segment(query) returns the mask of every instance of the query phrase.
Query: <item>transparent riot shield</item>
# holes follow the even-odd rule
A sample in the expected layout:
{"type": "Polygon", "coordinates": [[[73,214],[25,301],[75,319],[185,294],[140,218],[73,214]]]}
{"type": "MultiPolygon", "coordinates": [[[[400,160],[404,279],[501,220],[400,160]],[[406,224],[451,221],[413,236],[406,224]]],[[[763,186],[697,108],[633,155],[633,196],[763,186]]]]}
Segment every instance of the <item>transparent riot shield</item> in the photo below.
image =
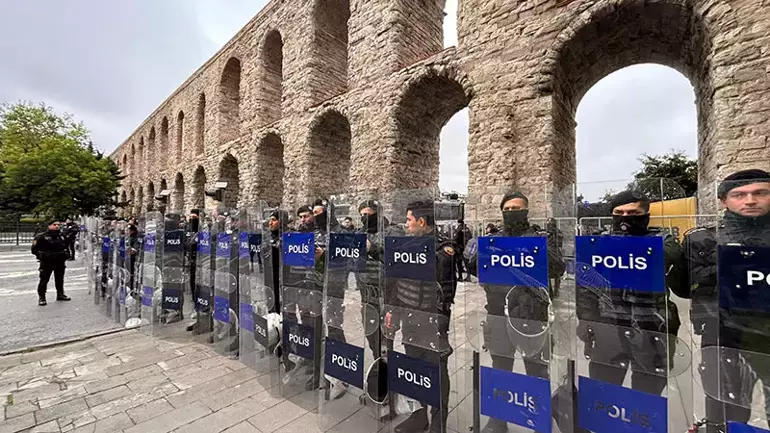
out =
{"type": "Polygon", "coordinates": [[[155,299],[155,293],[161,291],[162,281],[161,261],[162,257],[164,223],[163,216],[158,212],[146,212],[144,220],[144,237],[142,257],[141,327],[142,331],[150,335],[154,332],[155,323],[159,320],[157,312],[157,303],[155,299]]]}
{"type": "MultiPolygon", "coordinates": [[[[281,354],[282,360],[280,389],[282,397],[302,400],[311,407],[315,407],[321,376],[321,351],[323,324],[322,316],[323,300],[323,263],[320,259],[322,250],[325,246],[325,239],[321,229],[316,227],[308,221],[303,222],[297,221],[294,230],[285,226],[281,228],[281,291],[280,302],[282,311],[281,328],[281,354]]],[[[284,209],[282,215],[295,215],[295,213],[284,209]]]]}
{"type": "Polygon", "coordinates": [[[228,356],[237,356],[239,348],[239,331],[240,327],[238,313],[239,306],[238,297],[238,275],[239,267],[238,254],[239,224],[237,211],[225,208],[216,208],[213,217],[213,224],[217,226],[215,246],[215,264],[213,310],[213,330],[210,341],[218,353],[228,356]]]}
{"type": "Polygon", "coordinates": [[[687,273],[679,237],[689,218],[677,210],[685,196],[682,189],[674,182],[663,178],[595,184],[578,184],[573,192],[575,215],[578,220],[578,234],[575,239],[575,278],[574,329],[576,338],[577,427],[594,432],[640,431],[673,432],[685,431],[692,426],[691,343],[687,326],[680,326],[687,318],[687,273]]]}
{"type": "Polygon", "coordinates": [[[104,304],[108,286],[109,267],[111,246],[111,239],[109,231],[109,222],[100,220],[98,224],[97,237],[93,240],[98,243],[99,247],[94,250],[99,252],[95,259],[98,264],[98,268],[96,268],[96,285],[94,293],[94,305],[100,305],[104,304]]]}
{"type": "Polygon", "coordinates": [[[384,305],[381,323],[382,331],[387,341],[387,362],[385,366],[392,416],[387,423],[388,431],[421,431],[429,429],[438,432],[464,432],[472,428],[472,388],[467,384],[464,369],[469,367],[470,352],[464,344],[466,339],[459,340],[455,322],[459,320],[455,296],[457,288],[455,265],[457,246],[437,230],[435,204],[438,199],[437,190],[427,189],[395,192],[382,197],[386,218],[399,224],[403,223],[404,233],[389,233],[384,240],[384,305]]]}
{"type": "Polygon", "coordinates": [[[99,295],[98,284],[100,284],[100,273],[101,239],[98,235],[99,231],[99,223],[97,218],[93,217],[88,217],[86,223],[88,236],[86,242],[87,253],[85,253],[87,269],[88,292],[93,298],[94,304],[98,304],[99,295]]]}
{"type": "Polygon", "coordinates": [[[110,309],[110,315],[116,323],[122,324],[124,319],[122,312],[122,307],[125,301],[125,293],[126,275],[124,267],[125,255],[125,238],[124,240],[125,225],[125,221],[116,221],[113,226],[112,245],[115,245],[112,249],[112,269],[111,273],[112,277],[112,293],[110,309]]]}
{"type": "Polygon", "coordinates": [[[268,228],[270,212],[264,202],[258,201],[256,206],[239,210],[240,229],[238,246],[239,250],[240,332],[240,361],[256,371],[261,378],[264,389],[269,389],[278,384],[278,375],[279,359],[273,354],[278,342],[278,334],[275,324],[277,318],[275,292],[272,286],[266,284],[265,274],[266,266],[272,265],[266,262],[263,251],[270,248],[269,241],[270,232],[268,228]]]}
{"type": "Polygon", "coordinates": [[[684,246],[689,265],[692,304],[691,315],[697,348],[698,372],[694,376],[696,420],[699,431],[714,432],[767,432],[770,409],[770,298],[770,175],[757,170],[740,172],[715,185],[717,202],[703,207],[703,212],[712,214],[711,221],[690,230],[685,237],[684,246]]]}
{"type": "Polygon", "coordinates": [[[456,310],[462,305],[466,316],[466,337],[473,351],[473,368],[468,369],[474,389],[473,431],[492,433],[509,431],[509,424],[517,427],[517,431],[574,431],[573,393],[570,362],[573,358],[569,321],[575,292],[557,289],[567,277],[566,264],[571,247],[563,243],[565,231],[569,243],[574,232],[574,219],[561,218],[561,227],[551,227],[560,213],[565,213],[560,201],[563,195],[544,186],[525,190],[510,187],[481,189],[472,194],[466,205],[466,222],[474,235],[463,248],[469,273],[478,279],[478,286],[465,290],[456,310]]]}
{"type": "Polygon", "coordinates": [[[194,340],[203,342],[208,340],[213,329],[213,311],[214,283],[216,228],[212,221],[213,212],[206,211],[199,214],[198,229],[195,244],[195,283],[193,296],[194,300],[195,318],[194,322],[186,329],[192,332],[194,340]]]}
{"type": "Polygon", "coordinates": [[[141,318],[143,282],[142,274],[143,270],[142,266],[144,253],[143,247],[144,243],[144,221],[135,225],[129,225],[124,237],[125,249],[125,257],[124,266],[126,274],[125,295],[123,299],[123,309],[125,316],[124,327],[129,328],[133,328],[141,325],[141,318]]]}
{"type": "Polygon", "coordinates": [[[166,214],[161,221],[162,226],[156,232],[156,262],[160,271],[160,279],[154,288],[152,304],[153,314],[151,322],[152,332],[154,336],[172,340],[181,338],[185,335],[183,319],[192,311],[192,303],[185,299],[189,275],[186,263],[185,250],[187,238],[184,227],[180,223],[180,216],[176,214],[166,214]]]}
{"type": "Polygon", "coordinates": [[[324,264],[324,288],[323,311],[324,326],[323,351],[323,381],[320,393],[319,412],[324,426],[332,431],[341,430],[378,431],[380,426],[379,418],[387,414],[378,403],[367,396],[366,375],[372,366],[383,354],[380,336],[380,309],[379,294],[381,261],[377,260],[367,269],[369,234],[376,243],[376,215],[372,218],[373,230],[367,230],[361,226],[361,219],[356,211],[358,207],[367,208],[377,203],[370,194],[343,194],[330,196],[326,209],[327,220],[325,245],[320,258],[324,264]]]}

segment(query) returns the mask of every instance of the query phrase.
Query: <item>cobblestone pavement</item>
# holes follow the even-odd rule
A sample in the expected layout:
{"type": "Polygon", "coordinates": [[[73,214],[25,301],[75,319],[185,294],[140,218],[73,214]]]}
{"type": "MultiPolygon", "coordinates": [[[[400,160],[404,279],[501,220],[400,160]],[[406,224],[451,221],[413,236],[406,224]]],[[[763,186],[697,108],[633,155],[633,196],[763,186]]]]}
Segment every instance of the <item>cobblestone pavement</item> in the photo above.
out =
{"type": "Polygon", "coordinates": [[[56,302],[53,275],[48,287],[48,305],[44,307],[37,306],[38,263],[35,257],[28,251],[0,252],[0,352],[58,341],[106,330],[118,328],[114,322],[106,317],[93,305],[93,301],[88,291],[85,265],[79,252],[77,260],[67,262],[64,287],[66,292],[73,300],[68,302],[56,302]]]}
{"type": "Polygon", "coordinates": [[[178,433],[199,432],[255,433],[308,431],[307,425],[312,425],[312,402],[285,400],[276,395],[277,389],[265,389],[254,373],[240,362],[217,355],[207,346],[196,343],[175,343],[154,338],[135,330],[130,330],[49,349],[0,357],[0,396],[3,402],[0,433],[97,432],[153,433],[174,432],[178,433]]]}

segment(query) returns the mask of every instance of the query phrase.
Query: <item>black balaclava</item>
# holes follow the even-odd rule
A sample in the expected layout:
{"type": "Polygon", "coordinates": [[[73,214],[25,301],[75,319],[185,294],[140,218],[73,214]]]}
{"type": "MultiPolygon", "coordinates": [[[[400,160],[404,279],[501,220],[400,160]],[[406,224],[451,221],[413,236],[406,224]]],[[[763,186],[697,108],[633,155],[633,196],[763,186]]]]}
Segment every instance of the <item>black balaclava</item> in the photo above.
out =
{"type": "MultiPolygon", "coordinates": [[[[734,188],[760,182],[770,182],[770,173],[763,170],[755,169],[749,169],[736,172],[726,177],[720,184],[718,188],[718,198],[722,200],[726,199],[728,193],[734,188]]],[[[753,217],[745,216],[727,209],[724,216],[725,224],[737,227],[748,228],[761,228],[770,226],[770,214],[766,214],[758,217],[753,217]]]]}
{"type": "MultiPolygon", "coordinates": [[[[611,231],[615,234],[625,234],[637,236],[645,235],[647,233],[650,220],[649,212],[643,215],[627,215],[629,216],[615,215],[612,216],[613,226],[611,231]]],[[[619,193],[611,198],[610,205],[614,210],[616,207],[632,203],[648,201],[641,193],[627,190],[619,193]]]]}
{"type": "Polygon", "coordinates": [[[190,225],[189,225],[191,233],[192,232],[197,232],[199,231],[200,223],[200,210],[198,209],[192,209],[190,214],[198,216],[196,217],[198,218],[189,218],[190,225]]]}
{"type": "Polygon", "coordinates": [[[313,204],[313,209],[317,206],[323,206],[323,211],[319,214],[313,216],[313,221],[315,229],[323,231],[327,230],[327,225],[329,221],[329,203],[322,199],[317,199],[313,204]]]}
{"type": "Polygon", "coordinates": [[[531,226],[530,225],[528,219],[528,209],[502,211],[503,208],[506,202],[518,198],[528,202],[528,198],[523,194],[519,192],[505,194],[500,203],[500,208],[503,215],[503,228],[507,235],[520,235],[531,226]]]}
{"type": "Polygon", "coordinates": [[[519,235],[525,231],[530,225],[528,219],[528,209],[523,209],[521,210],[517,210],[503,211],[503,221],[504,231],[508,234],[519,235]]]}
{"type": "Polygon", "coordinates": [[[361,203],[358,208],[359,212],[364,209],[368,208],[373,209],[374,213],[367,215],[361,216],[362,229],[367,233],[377,233],[378,229],[378,219],[379,203],[374,200],[368,200],[361,203]]]}

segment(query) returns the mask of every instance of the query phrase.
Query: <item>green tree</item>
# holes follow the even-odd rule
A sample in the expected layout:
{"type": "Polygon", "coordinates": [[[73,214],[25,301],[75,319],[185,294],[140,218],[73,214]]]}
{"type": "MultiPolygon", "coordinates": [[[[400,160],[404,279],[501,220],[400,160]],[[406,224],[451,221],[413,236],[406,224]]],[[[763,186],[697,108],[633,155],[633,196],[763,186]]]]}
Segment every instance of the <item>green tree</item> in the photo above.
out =
{"type": "Polygon", "coordinates": [[[116,202],[116,192],[123,178],[114,162],[93,149],[88,132],[82,123],[74,121],[70,115],[57,115],[51,107],[24,102],[10,105],[5,103],[0,107],[0,211],[15,213],[31,213],[37,215],[56,217],[93,214],[100,208],[110,208],[122,204],[116,202]]]}
{"type": "Polygon", "coordinates": [[[697,178],[697,161],[689,157],[681,150],[672,150],[671,152],[663,155],[652,156],[644,154],[638,159],[642,164],[642,168],[634,174],[638,187],[646,193],[654,201],[662,199],[666,200],[693,196],[698,191],[697,178]]]}

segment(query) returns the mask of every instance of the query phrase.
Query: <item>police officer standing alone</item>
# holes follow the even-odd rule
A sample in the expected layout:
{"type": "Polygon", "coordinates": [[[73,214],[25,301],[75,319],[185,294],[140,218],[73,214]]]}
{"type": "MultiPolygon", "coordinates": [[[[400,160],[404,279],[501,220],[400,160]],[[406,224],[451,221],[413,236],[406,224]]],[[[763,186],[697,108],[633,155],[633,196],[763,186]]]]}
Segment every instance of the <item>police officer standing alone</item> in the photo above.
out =
{"type": "Polygon", "coordinates": [[[57,220],[53,220],[48,223],[48,229],[46,232],[39,234],[34,238],[31,249],[32,254],[36,256],[40,263],[40,278],[38,286],[39,305],[43,306],[47,305],[46,296],[47,286],[53,272],[57,296],[56,301],[68,301],[71,299],[64,294],[64,275],[66,266],[66,262],[69,256],[68,247],[66,242],[60,231],[60,222],[57,220]]]}

